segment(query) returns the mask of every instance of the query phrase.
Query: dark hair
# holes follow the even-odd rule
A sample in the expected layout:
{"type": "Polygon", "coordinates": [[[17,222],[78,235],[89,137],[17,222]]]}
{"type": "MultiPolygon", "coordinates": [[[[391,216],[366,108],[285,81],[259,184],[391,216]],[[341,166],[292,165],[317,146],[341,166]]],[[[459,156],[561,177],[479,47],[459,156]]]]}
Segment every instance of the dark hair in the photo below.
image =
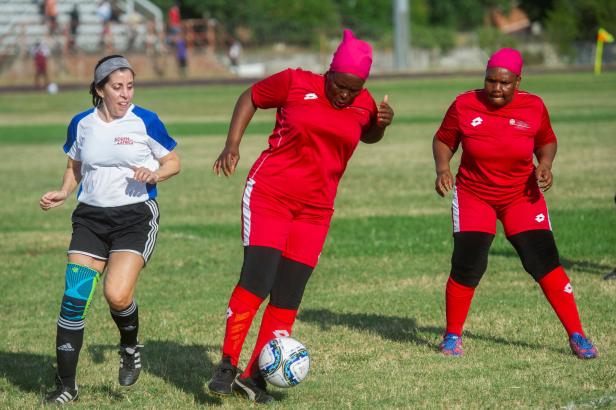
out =
{"type": "MultiPolygon", "coordinates": [[[[92,96],[92,102],[94,107],[98,107],[102,103],[102,99],[95,90],[98,88],[102,88],[109,80],[110,74],[107,76],[98,83],[93,82],[90,84],[90,88],[89,92],[92,96]]],[[[108,60],[114,58],[125,58],[121,55],[109,55],[99,60],[96,65],[94,71],[103,63],[108,60]]],[[[132,71],[134,77],[134,72],[132,71]]]]}

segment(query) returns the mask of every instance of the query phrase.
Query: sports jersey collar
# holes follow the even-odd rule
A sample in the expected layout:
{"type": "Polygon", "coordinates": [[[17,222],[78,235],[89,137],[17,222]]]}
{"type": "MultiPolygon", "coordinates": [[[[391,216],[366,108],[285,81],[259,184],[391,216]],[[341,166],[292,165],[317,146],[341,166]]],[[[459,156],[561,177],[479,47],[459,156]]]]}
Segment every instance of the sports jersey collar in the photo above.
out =
{"type": "Polygon", "coordinates": [[[132,112],[135,104],[131,104],[130,106],[123,117],[115,119],[110,122],[107,122],[102,119],[99,114],[99,110],[97,106],[93,111],[93,115],[96,121],[102,125],[106,126],[110,126],[124,119],[132,112]]]}

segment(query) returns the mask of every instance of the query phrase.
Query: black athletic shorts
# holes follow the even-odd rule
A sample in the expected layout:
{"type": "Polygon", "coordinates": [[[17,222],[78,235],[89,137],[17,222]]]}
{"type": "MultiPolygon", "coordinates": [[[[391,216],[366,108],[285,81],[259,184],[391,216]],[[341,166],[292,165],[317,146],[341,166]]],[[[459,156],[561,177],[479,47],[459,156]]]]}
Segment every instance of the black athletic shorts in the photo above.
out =
{"type": "Polygon", "coordinates": [[[84,254],[98,259],[107,260],[110,253],[119,251],[135,253],[141,255],[146,263],[153,252],[157,237],[159,222],[159,209],[156,201],[151,199],[145,202],[115,207],[98,207],[79,203],[72,215],[72,221],[73,231],[68,253],[84,254]]]}

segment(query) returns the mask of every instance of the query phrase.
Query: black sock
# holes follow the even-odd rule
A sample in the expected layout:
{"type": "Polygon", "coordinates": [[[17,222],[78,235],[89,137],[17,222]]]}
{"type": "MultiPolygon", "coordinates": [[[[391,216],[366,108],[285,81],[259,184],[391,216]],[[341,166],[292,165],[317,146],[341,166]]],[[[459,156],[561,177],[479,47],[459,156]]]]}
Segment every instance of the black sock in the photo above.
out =
{"type": "Polygon", "coordinates": [[[110,313],[120,332],[121,340],[121,345],[128,346],[134,346],[138,343],[137,339],[139,323],[138,316],[138,308],[134,301],[127,307],[127,308],[121,311],[116,311],[110,308],[110,313]]]}
{"type": "Polygon", "coordinates": [[[61,380],[63,385],[72,388],[76,388],[76,371],[79,355],[83,342],[84,328],[73,330],[66,329],[58,325],[57,328],[56,347],[57,367],[58,375],[61,380]]]}

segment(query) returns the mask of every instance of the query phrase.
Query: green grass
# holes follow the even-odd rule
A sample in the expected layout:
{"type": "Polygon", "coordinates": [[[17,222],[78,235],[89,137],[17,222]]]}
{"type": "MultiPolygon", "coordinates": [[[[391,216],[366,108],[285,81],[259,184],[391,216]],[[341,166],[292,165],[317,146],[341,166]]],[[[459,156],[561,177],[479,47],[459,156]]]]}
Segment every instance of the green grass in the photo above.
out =
{"type": "MultiPolygon", "coordinates": [[[[529,76],[522,84],[546,100],[559,140],[554,186],[546,195],[561,258],[573,283],[583,322],[600,350],[601,358],[584,363],[570,355],[565,333],[535,282],[524,272],[512,248],[500,232],[491,249],[488,270],[477,292],[465,329],[465,357],[454,360],[440,356],[436,350],[444,326],[444,284],[448,275],[451,246],[449,207],[451,198],[442,199],[433,192],[434,175],[430,141],[447,107],[457,93],[481,85],[481,79],[456,78],[374,81],[369,86],[378,100],[387,92],[397,115],[394,123],[380,144],[359,147],[340,186],[334,219],[321,261],[309,283],[294,333],[309,349],[313,363],[309,377],[301,386],[287,390],[273,389],[277,408],[560,408],[616,407],[616,324],[615,319],[616,281],[603,281],[602,276],[616,267],[616,222],[614,168],[616,117],[616,75],[609,73],[597,79],[588,74],[529,76]]],[[[88,318],[78,374],[82,400],[73,408],[189,408],[205,405],[226,408],[244,408],[247,404],[236,398],[224,400],[207,395],[203,388],[219,358],[227,301],[241,266],[239,206],[245,174],[266,143],[274,112],[259,112],[244,139],[239,173],[229,179],[213,177],[210,167],[225,142],[226,125],[235,100],[244,87],[139,89],[135,102],[158,112],[178,141],[184,168],[179,176],[160,185],[161,229],[153,259],[142,275],[137,292],[144,349],[144,371],[137,386],[127,391],[117,386],[117,334],[99,287],[88,318]]],[[[36,206],[41,193],[59,186],[66,159],[61,150],[67,122],[73,114],[88,107],[87,90],[54,95],[3,95],[0,101],[0,145],[3,154],[0,222],[0,402],[3,408],[35,408],[53,380],[55,324],[63,287],[65,252],[70,236],[70,215],[75,203],[74,197],[64,207],[44,214],[36,206]]],[[[242,358],[244,364],[256,337],[256,325],[249,335],[242,358]]]]}

